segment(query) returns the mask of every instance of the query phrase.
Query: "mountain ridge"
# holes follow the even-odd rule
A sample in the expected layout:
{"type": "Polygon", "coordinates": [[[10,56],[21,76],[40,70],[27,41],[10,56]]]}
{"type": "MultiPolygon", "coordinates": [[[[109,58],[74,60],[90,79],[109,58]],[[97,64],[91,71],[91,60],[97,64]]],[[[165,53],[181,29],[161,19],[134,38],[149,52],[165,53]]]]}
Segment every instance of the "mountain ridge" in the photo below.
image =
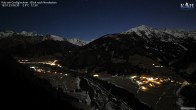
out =
{"type": "Polygon", "coordinates": [[[76,38],[72,38],[70,39],[62,37],[56,35],[50,34],[45,35],[39,34],[36,32],[30,32],[24,31],[20,32],[16,32],[8,30],[9,31],[1,31],[0,34],[0,39],[2,39],[8,37],[18,36],[22,36],[25,37],[23,36],[30,37],[35,37],[39,36],[44,42],[44,40],[48,40],[63,41],[67,41],[75,45],[82,46],[83,46],[89,43],[89,41],[79,40],[81,39],[76,38]]]}
{"type": "MultiPolygon", "coordinates": [[[[185,33],[179,35],[184,35],[179,37],[177,33],[182,31],[176,31],[177,35],[164,32],[160,30],[144,26],[140,26],[142,27],[137,27],[128,32],[117,33],[115,34],[108,34],[101,37],[80,48],[78,51],[74,52],[68,57],[63,60],[67,61],[63,63],[70,68],[79,69],[83,69],[89,72],[104,72],[114,74],[123,74],[140,73],[150,73],[151,69],[147,67],[153,63],[158,63],[165,66],[170,67],[170,63],[176,60],[180,60],[189,50],[196,51],[194,48],[196,44],[196,39],[195,41],[196,34],[190,35],[185,33]],[[148,62],[145,64],[141,64],[144,62],[149,61],[149,60],[153,62],[148,62]],[[135,61],[137,60],[133,58],[137,58],[141,62],[135,61]],[[141,59],[145,57],[145,61],[141,59]],[[137,62],[139,63],[132,63],[137,62]]],[[[184,62],[178,62],[179,64],[184,62]]]]}
{"type": "Polygon", "coordinates": [[[121,33],[122,34],[129,34],[133,32],[134,32],[139,35],[140,35],[140,36],[144,34],[144,35],[148,36],[153,33],[159,35],[159,36],[163,36],[163,34],[168,34],[178,38],[189,37],[194,38],[192,39],[196,40],[196,31],[187,31],[182,29],[178,30],[174,29],[160,28],[155,28],[144,25],[140,25],[142,26],[135,27],[130,29],[126,31],[121,33]],[[145,33],[142,33],[143,32],[145,33]]]}

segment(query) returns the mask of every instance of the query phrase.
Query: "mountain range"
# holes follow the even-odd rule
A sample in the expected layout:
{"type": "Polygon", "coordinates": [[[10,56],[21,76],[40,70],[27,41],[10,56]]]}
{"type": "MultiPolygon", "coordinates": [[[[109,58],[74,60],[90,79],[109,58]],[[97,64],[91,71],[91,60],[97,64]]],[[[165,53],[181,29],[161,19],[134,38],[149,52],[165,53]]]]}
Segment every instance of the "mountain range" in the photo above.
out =
{"type": "Polygon", "coordinates": [[[195,60],[196,42],[195,38],[196,36],[196,32],[193,31],[191,32],[179,30],[159,29],[146,26],[142,25],[142,26],[137,27],[121,33],[118,33],[105,35],[84,46],[79,48],[79,49],[66,57],[63,64],[71,68],[85,70],[91,72],[104,72],[112,74],[119,74],[142,73],[151,73],[151,65],[154,63],[165,66],[174,68],[180,74],[186,74],[189,69],[189,75],[192,75],[192,78],[195,79],[195,70],[196,72],[195,64],[195,60]],[[185,64],[184,60],[189,59],[185,64]],[[190,52],[192,54],[186,54],[190,52]]]}
{"type": "Polygon", "coordinates": [[[1,32],[0,33],[0,39],[8,37],[16,36],[20,36],[33,37],[39,36],[40,40],[44,40],[42,41],[47,40],[62,41],[67,41],[75,45],[82,46],[83,46],[89,43],[89,41],[86,41],[75,38],[70,39],[66,39],[66,38],[55,35],[50,35],[52,34],[45,35],[39,34],[36,32],[28,32],[24,31],[20,32],[16,32],[8,30],[6,30],[1,32]]]}
{"type": "Polygon", "coordinates": [[[152,63],[157,63],[169,67],[174,68],[177,72],[185,77],[195,78],[195,55],[196,35],[196,31],[175,30],[169,29],[164,29],[154,28],[143,25],[138,27],[132,28],[124,32],[105,35],[91,42],[86,43],[86,42],[76,39],[67,39],[54,35],[46,35],[44,36],[35,32],[25,32],[17,33],[12,31],[8,31],[0,32],[0,49],[11,55],[15,57],[38,58],[56,58],[61,59],[63,65],[73,69],[78,69],[87,71],[92,72],[104,72],[112,74],[119,74],[142,73],[151,73],[151,67],[152,63]]]}
{"type": "MultiPolygon", "coordinates": [[[[6,31],[0,32],[0,49],[16,57],[25,57],[30,58],[45,57],[64,58],[66,62],[63,64],[71,68],[86,69],[92,71],[96,70],[101,71],[105,71],[111,73],[128,73],[132,71],[128,68],[133,68],[133,70],[141,70],[147,72],[146,70],[149,64],[142,66],[138,63],[140,62],[135,63],[133,62],[145,56],[145,60],[149,59],[155,62],[161,63],[166,66],[176,66],[180,72],[189,70],[190,75],[189,65],[195,65],[194,63],[186,64],[186,68],[179,65],[179,61],[182,61],[187,58],[186,53],[194,53],[195,49],[196,41],[196,31],[175,30],[167,29],[162,29],[154,28],[143,25],[142,26],[136,27],[124,32],[112,34],[105,35],[91,42],[86,42],[75,38],[73,39],[67,39],[54,35],[42,35],[35,32],[29,32],[23,31],[19,33],[11,31],[6,31]],[[179,68],[185,68],[185,70],[180,70],[179,68]],[[116,67],[115,70],[111,68],[116,67]]],[[[189,62],[195,62],[195,58],[191,58],[195,55],[191,55],[191,57],[187,57],[193,59],[189,62]]],[[[191,68],[192,73],[196,70],[191,68]]]]}
{"type": "MultiPolygon", "coordinates": [[[[101,109],[145,109],[143,110],[152,109],[153,105],[148,105],[141,102],[131,93],[125,89],[113,83],[93,77],[93,75],[103,74],[104,75],[111,75],[112,78],[124,76],[136,75],[140,76],[145,74],[148,75],[156,74],[159,78],[159,73],[167,76],[171,75],[176,76],[180,76],[191,83],[196,84],[196,31],[175,30],[169,29],[162,29],[150,27],[144,25],[136,27],[120,33],[108,34],[94,40],[90,42],[86,42],[75,38],[69,39],[50,34],[46,35],[39,34],[35,32],[29,32],[23,31],[19,33],[11,31],[4,31],[0,32],[0,59],[3,69],[5,77],[9,78],[11,85],[7,84],[6,93],[11,94],[9,98],[11,100],[13,96],[15,102],[20,98],[19,95],[23,96],[22,99],[27,101],[27,102],[23,101],[18,103],[24,103],[30,106],[33,106],[30,104],[39,104],[43,103],[39,101],[47,102],[41,106],[51,108],[59,108],[65,105],[74,109],[73,105],[79,105],[75,107],[78,108],[101,109]],[[44,68],[49,68],[49,71],[54,70],[58,72],[63,71],[60,75],[65,76],[65,80],[60,76],[56,77],[56,73],[47,76],[46,74],[38,74],[45,76],[45,80],[34,75],[35,73],[29,68],[16,62],[16,60],[25,59],[32,61],[46,61],[57,60],[63,68],[59,68],[44,66],[36,64],[44,68]],[[13,84],[17,93],[18,95],[13,94],[11,87],[13,84]],[[57,90],[59,86],[63,90],[57,90]],[[66,94],[61,92],[66,90],[66,94]],[[31,103],[27,103],[29,101],[34,101],[31,103]],[[88,74],[82,74],[84,73],[90,73],[88,74]],[[50,83],[46,81],[47,79],[50,83]]],[[[183,88],[177,93],[180,95],[187,98],[182,99],[185,105],[194,105],[195,98],[191,97],[195,90],[194,86],[190,85],[189,89],[183,88]]],[[[125,78],[123,81],[128,79],[125,78]]]]}
{"type": "Polygon", "coordinates": [[[36,58],[40,57],[40,58],[44,57],[48,59],[53,58],[53,59],[57,58],[64,57],[68,54],[72,52],[74,49],[79,47],[80,46],[86,45],[87,42],[79,40],[80,39],[65,39],[65,38],[54,35],[45,35],[38,34],[35,32],[29,32],[23,31],[20,33],[15,32],[11,31],[2,31],[4,32],[0,32],[0,49],[5,52],[15,57],[30,58],[36,58]]]}

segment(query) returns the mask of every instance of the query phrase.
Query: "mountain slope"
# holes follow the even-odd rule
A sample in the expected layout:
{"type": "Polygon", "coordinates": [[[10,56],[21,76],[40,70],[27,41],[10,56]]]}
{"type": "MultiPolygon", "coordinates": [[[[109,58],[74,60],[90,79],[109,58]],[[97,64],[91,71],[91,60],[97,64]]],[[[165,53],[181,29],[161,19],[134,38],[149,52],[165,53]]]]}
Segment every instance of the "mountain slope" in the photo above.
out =
{"type": "Polygon", "coordinates": [[[49,40],[45,40],[45,41],[38,43],[35,45],[33,45],[25,49],[22,54],[23,56],[22,55],[23,59],[25,57],[29,58],[36,57],[49,57],[60,58],[64,57],[72,51],[74,51],[75,47],[76,48],[78,47],[68,42],[64,41],[57,41],[49,40]]]}
{"type": "Polygon", "coordinates": [[[0,49],[1,49],[5,52],[15,57],[31,58],[42,57],[49,57],[58,58],[66,56],[68,54],[76,48],[79,47],[69,42],[68,42],[62,38],[57,36],[51,35],[44,36],[36,34],[24,33],[22,34],[14,34],[0,39],[0,49]]]}
{"type": "Polygon", "coordinates": [[[191,49],[190,49],[187,51],[180,57],[173,62],[172,61],[171,66],[175,68],[175,69],[178,73],[179,74],[183,76],[184,78],[193,83],[196,83],[196,58],[195,59],[196,53],[196,45],[195,45],[191,47],[193,48],[191,49]]]}
{"type": "Polygon", "coordinates": [[[167,35],[166,34],[168,34],[167,37],[168,35],[167,39],[169,37],[171,38],[166,41],[170,40],[174,40],[176,42],[175,40],[178,40],[174,38],[185,38],[187,37],[192,38],[196,40],[196,32],[194,31],[186,31],[181,29],[181,30],[165,29],[154,28],[144,25],[142,25],[134,28],[132,28],[127,31],[121,33],[124,34],[129,34],[133,32],[134,32],[138,35],[141,36],[145,34],[148,37],[153,37],[151,36],[156,35],[158,37],[162,38],[164,40],[165,37],[163,37],[167,35]],[[171,37],[174,36],[173,38],[171,37]]]}
{"type": "Polygon", "coordinates": [[[88,41],[78,40],[80,39],[74,38],[72,39],[67,39],[67,41],[71,43],[79,46],[83,46],[89,43],[88,41]]]}
{"type": "Polygon", "coordinates": [[[140,73],[144,72],[149,74],[150,70],[148,67],[154,63],[159,63],[163,64],[167,66],[170,64],[169,63],[182,56],[187,50],[192,49],[193,46],[196,45],[196,41],[192,37],[186,36],[182,37],[174,36],[168,33],[164,32],[160,29],[156,29],[149,27],[145,26],[141,26],[132,29],[126,32],[121,33],[117,34],[112,34],[106,35],[82,47],[77,51],[71,54],[70,53],[70,57],[66,58],[64,64],[71,68],[81,69],[85,69],[91,71],[103,71],[114,74],[119,74],[117,73],[126,74],[135,72],[140,73]],[[134,59],[136,55],[137,59],[134,59]],[[141,60],[139,63],[137,60],[141,60]],[[143,57],[146,58],[142,60],[143,57]]]}
{"type": "Polygon", "coordinates": [[[64,109],[69,108],[75,110],[75,108],[67,101],[73,100],[75,99],[65,94],[64,95],[62,94],[51,86],[47,81],[39,78],[34,75],[34,72],[27,67],[21,65],[13,59],[8,55],[4,55],[1,51],[0,54],[1,74],[2,87],[2,91],[1,92],[4,96],[3,95],[1,99],[2,101],[2,107],[4,107],[7,109],[11,108],[10,109],[14,106],[15,109],[20,109],[25,110],[29,108],[34,109],[64,109]]]}

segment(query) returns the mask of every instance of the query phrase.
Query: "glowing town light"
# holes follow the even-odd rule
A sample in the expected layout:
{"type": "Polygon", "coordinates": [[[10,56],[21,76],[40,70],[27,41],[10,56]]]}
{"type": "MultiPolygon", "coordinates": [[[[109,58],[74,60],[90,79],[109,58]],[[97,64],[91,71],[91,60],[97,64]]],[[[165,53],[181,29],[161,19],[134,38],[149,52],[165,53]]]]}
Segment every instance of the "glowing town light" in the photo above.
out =
{"type": "Polygon", "coordinates": [[[57,66],[61,68],[62,68],[62,67],[59,63],[57,66]]]}
{"type": "Polygon", "coordinates": [[[43,70],[41,69],[36,69],[37,72],[43,72],[43,70]]]}
{"type": "Polygon", "coordinates": [[[18,60],[24,62],[28,62],[28,60],[18,60]]]}
{"type": "Polygon", "coordinates": [[[63,74],[66,76],[68,76],[68,74],[63,74]]]}
{"type": "Polygon", "coordinates": [[[155,84],[160,85],[161,83],[157,81],[156,83],[155,81],[155,84]]]}
{"type": "MultiPolygon", "coordinates": [[[[62,75],[64,73],[59,73],[62,75]]],[[[56,71],[56,73],[57,73],[57,72],[56,71]]]]}
{"type": "Polygon", "coordinates": [[[153,84],[150,83],[149,86],[153,87],[153,84]]]}
{"type": "Polygon", "coordinates": [[[156,68],[160,68],[162,66],[155,66],[156,68]]]}
{"type": "Polygon", "coordinates": [[[156,64],[151,64],[154,66],[156,64]]]}
{"type": "Polygon", "coordinates": [[[94,74],[93,77],[99,77],[99,75],[98,74],[94,74]]]}
{"type": "Polygon", "coordinates": [[[142,85],[143,83],[139,81],[136,81],[138,85],[142,85]]]}
{"type": "Polygon", "coordinates": [[[58,60],[55,60],[51,63],[50,64],[51,66],[55,66],[57,61],[58,60]]]}
{"type": "MultiPolygon", "coordinates": [[[[169,82],[173,82],[177,83],[179,82],[176,82],[170,78],[162,78],[156,77],[142,76],[138,76],[134,75],[136,76],[132,76],[129,78],[133,80],[132,81],[136,82],[134,83],[138,85],[141,90],[143,87],[141,89],[141,86],[143,86],[151,88],[158,87],[163,83],[169,82]]],[[[187,84],[189,83],[185,82],[183,82],[187,84]]]]}
{"type": "Polygon", "coordinates": [[[141,81],[146,84],[150,82],[148,81],[141,81]]]}
{"type": "Polygon", "coordinates": [[[143,76],[139,78],[143,79],[146,79],[148,77],[143,76]]]}
{"type": "Polygon", "coordinates": [[[131,76],[131,79],[134,79],[138,76],[131,76]]]}
{"type": "Polygon", "coordinates": [[[185,81],[181,84],[186,85],[190,85],[190,83],[186,81],[185,81]]]}
{"type": "Polygon", "coordinates": [[[143,86],[140,87],[142,91],[143,89],[144,91],[148,89],[147,88],[143,86]]]}
{"type": "Polygon", "coordinates": [[[164,82],[164,80],[160,79],[160,82],[164,82]]]}
{"type": "Polygon", "coordinates": [[[29,68],[35,69],[37,69],[33,66],[29,68]]]}
{"type": "Polygon", "coordinates": [[[153,81],[154,80],[151,76],[150,78],[145,78],[149,81],[153,81]]]}

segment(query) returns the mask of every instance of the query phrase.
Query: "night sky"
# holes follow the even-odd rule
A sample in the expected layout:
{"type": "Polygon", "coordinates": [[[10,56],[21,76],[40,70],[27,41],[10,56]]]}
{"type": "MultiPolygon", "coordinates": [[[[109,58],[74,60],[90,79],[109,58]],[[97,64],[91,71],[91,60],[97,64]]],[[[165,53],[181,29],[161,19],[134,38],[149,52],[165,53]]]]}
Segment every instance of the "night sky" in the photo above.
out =
{"type": "MultiPolygon", "coordinates": [[[[35,31],[42,34],[53,34],[67,38],[79,38],[83,40],[89,40],[100,37],[106,34],[122,32],[134,27],[141,25],[146,25],[159,28],[185,29],[188,30],[196,30],[196,0],[133,0],[49,0],[58,2],[58,5],[41,5],[35,8],[26,8],[22,7],[18,8],[4,8],[0,6],[0,29],[5,30],[5,29],[17,31],[19,32],[24,30],[27,31],[35,31]],[[195,9],[191,10],[184,10],[180,9],[180,4],[187,1],[195,4],[195,9]]],[[[44,1],[50,1],[48,0],[41,0],[44,1]]],[[[39,1],[35,0],[33,1],[39,1]]]]}

